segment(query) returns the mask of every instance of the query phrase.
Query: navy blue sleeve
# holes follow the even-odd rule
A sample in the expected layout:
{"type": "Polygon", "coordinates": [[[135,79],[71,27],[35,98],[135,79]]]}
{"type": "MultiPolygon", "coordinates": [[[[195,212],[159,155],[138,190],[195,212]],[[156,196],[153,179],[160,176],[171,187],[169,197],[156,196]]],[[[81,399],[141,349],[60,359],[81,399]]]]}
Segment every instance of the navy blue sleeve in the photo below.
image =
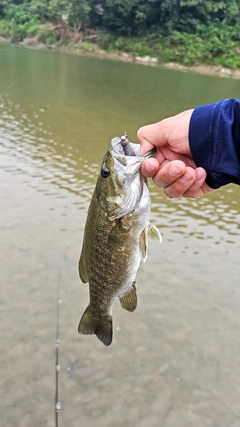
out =
{"type": "Polygon", "coordinates": [[[207,172],[207,177],[206,181],[209,186],[213,188],[217,188],[230,183],[240,184],[240,101],[236,99],[226,99],[213,104],[198,107],[194,110],[190,121],[189,134],[189,140],[191,152],[196,165],[204,168],[207,172]]]}

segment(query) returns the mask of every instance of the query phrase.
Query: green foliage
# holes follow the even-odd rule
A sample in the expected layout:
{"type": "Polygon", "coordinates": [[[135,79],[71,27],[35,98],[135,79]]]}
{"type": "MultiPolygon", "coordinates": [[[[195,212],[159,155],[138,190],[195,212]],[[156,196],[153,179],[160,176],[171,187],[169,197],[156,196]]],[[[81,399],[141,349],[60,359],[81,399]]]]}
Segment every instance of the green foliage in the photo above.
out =
{"type": "Polygon", "coordinates": [[[54,19],[56,20],[61,19],[61,16],[67,12],[67,4],[69,3],[64,0],[29,0],[30,4],[30,10],[33,15],[43,22],[50,19],[54,19]]]}
{"type": "Polygon", "coordinates": [[[35,36],[38,32],[40,23],[36,20],[33,19],[29,21],[27,21],[21,24],[17,24],[15,20],[13,18],[10,22],[9,27],[9,35],[12,41],[18,42],[30,36],[35,36]]]}
{"type": "Polygon", "coordinates": [[[162,63],[175,62],[176,60],[176,54],[174,54],[173,50],[168,48],[163,48],[161,53],[160,54],[158,58],[159,62],[162,63]]]}
{"type": "Polygon", "coordinates": [[[104,5],[103,24],[106,28],[110,30],[114,30],[118,33],[122,33],[131,34],[131,26],[133,15],[133,9],[137,1],[138,0],[105,0],[104,5]]]}
{"type": "MultiPolygon", "coordinates": [[[[158,58],[160,62],[176,61],[188,65],[199,63],[210,63],[233,68],[240,67],[240,0],[113,0],[0,0],[0,34],[9,37],[14,41],[20,41],[29,36],[38,35],[38,39],[48,45],[55,43],[63,34],[66,39],[72,31],[83,34],[89,30],[99,32],[98,43],[100,48],[107,50],[126,52],[135,56],[153,56],[158,58]],[[61,27],[58,35],[51,29],[54,27],[61,27]]],[[[95,46],[87,41],[88,45],[82,45],[83,49],[94,50],[95,46]]]]}
{"type": "Polygon", "coordinates": [[[23,24],[28,21],[32,18],[31,14],[29,12],[29,6],[27,3],[23,3],[19,5],[15,4],[9,2],[8,6],[6,8],[6,15],[5,13],[6,18],[10,21],[13,20],[17,23],[15,24],[23,24]]]}
{"type": "Polygon", "coordinates": [[[59,41],[60,36],[59,34],[55,34],[51,26],[47,25],[41,25],[39,29],[38,36],[39,43],[40,41],[48,46],[50,46],[54,44],[59,41]]]}
{"type": "Polygon", "coordinates": [[[107,50],[111,49],[113,45],[116,38],[112,33],[100,32],[99,33],[99,47],[102,49],[107,50]]]}
{"type": "Polygon", "coordinates": [[[28,36],[32,36],[38,33],[39,25],[40,23],[36,17],[32,15],[29,8],[29,3],[25,2],[18,4],[11,2],[3,1],[0,5],[2,5],[2,10],[4,10],[5,15],[5,19],[1,21],[1,31],[5,36],[10,37],[12,41],[20,41],[28,36]]]}
{"type": "Polygon", "coordinates": [[[68,19],[69,23],[73,26],[75,32],[79,32],[81,28],[82,29],[85,29],[89,23],[89,15],[91,11],[90,3],[86,0],[70,0],[68,3],[68,19]]]}
{"type": "Polygon", "coordinates": [[[164,37],[156,33],[151,33],[144,37],[139,37],[119,36],[107,33],[99,33],[99,45],[105,50],[126,52],[136,56],[148,56],[157,57],[160,63],[171,62],[177,62],[185,65],[202,64],[200,63],[210,64],[214,64],[232,68],[240,66],[240,57],[238,54],[237,43],[233,41],[224,34],[222,34],[222,38],[216,36],[217,32],[206,31],[206,34],[204,38],[198,35],[189,33],[183,33],[175,31],[170,35],[164,37]]]}
{"type": "Polygon", "coordinates": [[[8,29],[8,24],[9,26],[8,20],[4,19],[3,18],[0,22],[0,37],[7,37],[9,36],[8,29]]]}
{"type": "Polygon", "coordinates": [[[49,14],[48,0],[32,0],[30,3],[30,12],[35,16],[42,22],[46,19],[48,14],[49,14]]]}

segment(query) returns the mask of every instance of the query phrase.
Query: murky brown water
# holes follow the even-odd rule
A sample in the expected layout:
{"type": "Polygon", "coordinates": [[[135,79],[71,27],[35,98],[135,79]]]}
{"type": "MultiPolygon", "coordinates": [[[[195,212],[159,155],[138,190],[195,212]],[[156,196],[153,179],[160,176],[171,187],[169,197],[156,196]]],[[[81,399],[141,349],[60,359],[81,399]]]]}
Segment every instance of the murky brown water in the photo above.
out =
{"type": "Polygon", "coordinates": [[[119,427],[240,427],[240,264],[239,259],[240,237],[240,195],[238,186],[229,186],[199,200],[167,200],[159,189],[150,184],[153,205],[152,219],[163,234],[163,244],[150,242],[149,259],[141,266],[138,276],[139,306],[133,315],[123,311],[116,301],[114,308],[114,342],[107,349],[94,337],[79,336],[77,332],[78,321],[88,302],[88,287],[81,284],[76,272],[87,208],[101,160],[111,138],[126,131],[133,141],[138,127],[195,105],[227,97],[240,97],[239,81],[154,68],[138,65],[0,45],[0,169],[1,255],[0,260],[1,282],[1,352],[0,399],[1,425],[25,427],[55,426],[56,356],[56,339],[60,338],[59,347],[58,396],[61,406],[58,415],[58,426],[119,427]]]}

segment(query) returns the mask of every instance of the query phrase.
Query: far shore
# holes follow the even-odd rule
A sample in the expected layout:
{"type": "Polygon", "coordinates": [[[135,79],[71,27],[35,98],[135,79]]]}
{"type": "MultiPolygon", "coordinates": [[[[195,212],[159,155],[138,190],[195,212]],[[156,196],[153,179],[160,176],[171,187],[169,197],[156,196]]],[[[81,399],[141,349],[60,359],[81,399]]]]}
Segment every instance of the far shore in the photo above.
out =
{"type": "MultiPolygon", "coordinates": [[[[219,66],[199,64],[198,65],[186,66],[176,62],[160,63],[158,62],[157,58],[153,58],[149,56],[141,57],[122,52],[110,52],[102,50],[95,45],[93,50],[81,48],[81,45],[77,48],[71,44],[68,46],[59,46],[55,45],[49,46],[39,42],[34,38],[29,38],[19,43],[14,44],[18,45],[30,48],[38,49],[55,50],[77,55],[94,56],[94,57],[103,58],[127,62],[131,62],[140,63],[144,65],[167,68],[175,70],[195,72],[201,74],[230,78],[240,79],[240,69],[235,70],[219,66]]],[[[11,41],[3,37],[0,37],[0,43],[13,44],[11,41]]]]}

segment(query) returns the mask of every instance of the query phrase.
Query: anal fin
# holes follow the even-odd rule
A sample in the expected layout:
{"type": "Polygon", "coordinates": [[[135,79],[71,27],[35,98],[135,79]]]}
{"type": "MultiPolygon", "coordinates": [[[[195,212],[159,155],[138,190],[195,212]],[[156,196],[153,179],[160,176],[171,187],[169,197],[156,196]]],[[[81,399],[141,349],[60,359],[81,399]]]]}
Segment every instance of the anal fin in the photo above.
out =
{"type": "Polygon", "coordinates": [[[119,299],[122,307],[127,310],[127,311],[132,312],[136,309],[137,305],[137,299],[136,286],[136,282],[134,281],[129,291],[127,292],[120,298],[119,299]]]}

